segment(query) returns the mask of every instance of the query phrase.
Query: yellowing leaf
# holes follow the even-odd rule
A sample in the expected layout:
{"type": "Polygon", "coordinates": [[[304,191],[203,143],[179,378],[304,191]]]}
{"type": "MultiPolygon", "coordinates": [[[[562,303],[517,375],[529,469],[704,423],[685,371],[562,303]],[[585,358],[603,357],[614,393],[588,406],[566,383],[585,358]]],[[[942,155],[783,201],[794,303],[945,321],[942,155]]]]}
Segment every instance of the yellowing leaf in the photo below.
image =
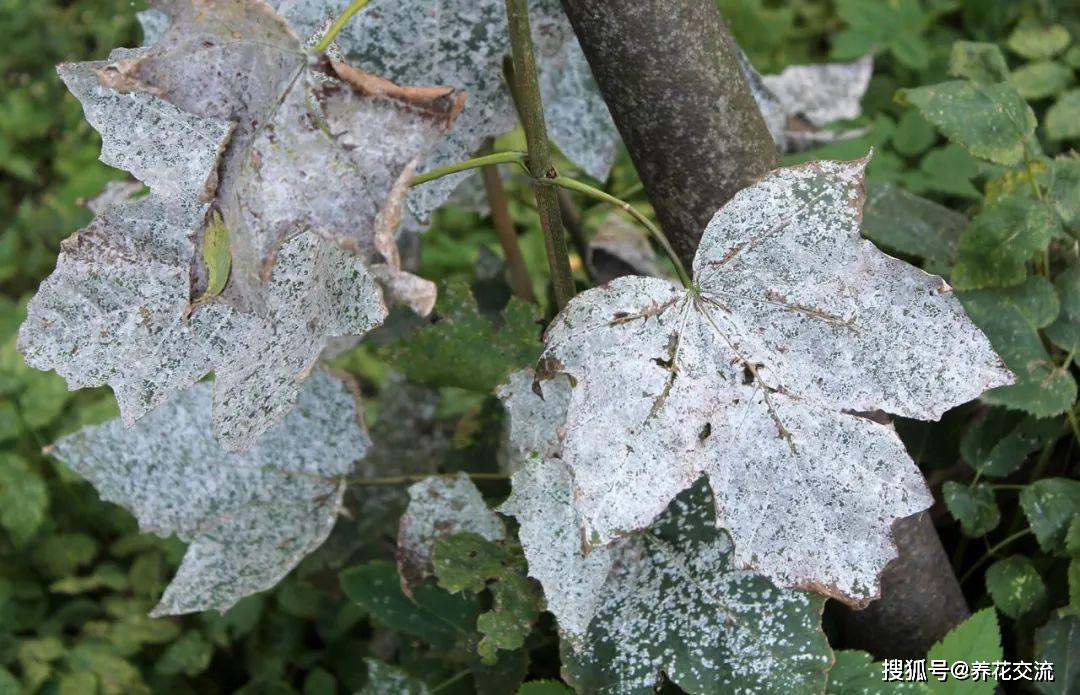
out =
{"type": "Polygon", "coordinates": [[[202,253],[207,275],[207,286],[204,292],[197,301],[205,301],[221,294],[225,287],[230,273],[232,260],[229,240],[228,229],[218,212],[214,211],[204,233],[203,249],[202,253]]]}

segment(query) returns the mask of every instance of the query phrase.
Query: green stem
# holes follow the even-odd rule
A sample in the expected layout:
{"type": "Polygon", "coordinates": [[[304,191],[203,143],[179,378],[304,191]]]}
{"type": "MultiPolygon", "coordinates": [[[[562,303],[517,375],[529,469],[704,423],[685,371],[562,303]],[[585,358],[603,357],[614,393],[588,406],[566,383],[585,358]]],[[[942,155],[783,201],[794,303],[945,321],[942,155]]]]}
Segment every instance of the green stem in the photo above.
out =
{"type": "Polygon", "coordinates": [[[501,164],[515,163],[527,170],[527,162],[528,158],[527,153],[512,151],[494,153],[473,158],[434,169],[413,178],[409,184],[414,187],[449,175],[472,169],[501,164]]]}
{"type": "Polygon", "coordinates": [[[556,177],[548,137],[531,32],[527,0],[506,0],[509,33],[513,63],[513,91],[528,146],[529,170],[533,179],[533,190],[542,227],[556,303],[560,311],[576,293],[556,190],[539,184],[541,179],[556,177]]]}
{"type": "Polygon", "coordinates": [[[562,176],[551,178],[542,179],[541,183],[552,186],[558,186],[582,193],[596,199],[614,206],[626,212],[643,225],[660,245],[674,266],[682,284],[688,288],[692,285],[692,281],[675,251],[657,225],[650,220],[645,214],[628,203],[588,184],[584,183],[562,176]]]}
{"type": "MultiPolygon", "coordinates": [[[[442,474],[414,474],[397,476],[357,478],[349,479],[350,484],[364,487],[375,486],[388,486],[405,485],[435,477],[442,477],[447,478],[456,477],[457,473],[444,473],[442,474]]],[[[508,475],[500,473],[466,473],[473,481],[505,481],[509,479],[508,475]]]]}
{"type": "Polygon", "coordinates": [[[349,21],[368,4],[369,0],[353,0],[341,15],[331,24],[326,33],[314,46],[315,51],[319,53],[324,53],[349,21]]]}
{"type": "Polygon", "coordinates": [[[968,570],[959,580],[961,584],[971,577],[978,568],[985,562],[990,559],[1000,550],[1011,543],[1032,533],[1031,529],[1029,528],[1009,536],[995,545],[989,548],[983,556],[973,565],[968,570]]]}

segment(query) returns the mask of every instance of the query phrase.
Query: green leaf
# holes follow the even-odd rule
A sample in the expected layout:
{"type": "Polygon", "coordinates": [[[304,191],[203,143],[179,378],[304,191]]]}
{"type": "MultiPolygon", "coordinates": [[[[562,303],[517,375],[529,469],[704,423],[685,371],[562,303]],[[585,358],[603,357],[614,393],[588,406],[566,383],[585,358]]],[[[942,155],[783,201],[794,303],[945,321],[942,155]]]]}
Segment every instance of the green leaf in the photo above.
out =
{"type": "Polygon", "coordinates": [[[490,664],[495,662],[498,650],[517,650],[524,646],[524,641],[538,618],[541,602],[537,592],[531,581],[520,574],[503,574],[492,586],[494,602],[493,609],[478,616],[477,630],[484,635],[477,647],[483,663],[490,664]]]}
{"type": "Polygon", "coordinates": [[[392,630],[423,639],[438,649],[448,650],[472,631],[478,612],[476,600],[470,595],[454,596],[428,582],[415,586],[412,600],[402,592],[399,577],[393,564],[379,560],[343,571],[340,576],[341,586],[347,596],[366,610],[376,620],[392,630]]]}
{"type": "Polygon", "coordinates": [[[72,576],[61,579],[49,585],[49,589],[54,593],[72,595],[87,593],[103,589],[109,589],[113,591],[120,591],[128,588],[128,576],[117,564],[105,562],[96,566],[90,575],[82,576],[72,576]]]}
{"type": "Polygon", "coordinates": [[[1021,555],[1014,555],[993,563],[986,572],[986,582],[987,590],[993,600],[996,607],[1004,614],[1014,619],[1020,619],[1046,609],[1048,599],[1046,585],[1029,558],[1021,555]]]}
{"type": "Polygon", "coordinates": [[[27,542],[35,533],[44,520],[48,504],[48,495],[45,483],[26,461],[12,453],[0,452],[0,523],[7,531],[16,544],[21,545],[27,542]]]}
{"type": "Polygon", "coordinates": [[[1011,80],[1016,87],[1021,96],[1028,100],[1036,100],[1059,94],[1069,85],[1072,79],[1072,71],[1067,67],[1055,61],[1041,60],[1024,65],[1012,73],[1011,80]]]}
{"type": "Polygon", "coordinates": [[[1008,83],[981,85],[963,79],[929,86],[903,90],[897,94],[901,99],[917,107],[929,121],[951,140],[977,156],[999,164],[1012,165],[1022,161],[1024,141],[1033,134],[1036,124],[1035,115],[1014,87],[1008,83]]]}
{"type": "Polygon", "coordinates": [[[996,44],[964,41],[957,41],[952,46],[950,55],[949,70],[950,74],[954,76],[968,79],[978,84],[991,84],[1007,81],[1009,77],[1008,66],[1000,49],[996,44]]]}
{"type": "Polygon", "coordinates": [[[924,70],[930,62],[930,49],[922,34],[929,19],[918,0],[895,0],[887,3],[876,0],[838,0],[836,7],[837,13],[849,26],[833,40],[831,56],[838,59],[845,60],[857,58],[876,48],[887,48],[904,65],[916,70],[924,70]]]}
{"type": "Polygon", "coordinates": [[[169,646],[155,664],[155,669],[160,673],[166,675],[184,675],[192,678],[202,673],[209,667],[213,654],[213,646],[203,638],[202,634],[196,631],[187,631],[178,640],[169,646]]]}
{"type": "Polygon", "coordinates": [[[473,533],[459,533],[447,538],[436,539],[434,545],[434,568],[440,586],[453,593],[464,591],[478,593],[485,589],[489,579],[500,576],[504,571],[509,558],[504,548],[498,544],[473,533]]]}
{"type": "Polygon", "coordinates": [[[429,695],[430,690],[426,684],[403,669],[371,658],[364,660],[368,667],[367,680],[364,688],[360,690],[358,695],[429,695]]]}
{"type": "Polygon", "coordinates": [[[573,695],[573,691],[560,681],[546,680],[525,682],[518,691],[517,695],[573,695]]]}
{"type": "Polygon", "coordinates": [[[477,617],[477,629],[483,636],[477,648],[484,664],[495,664],[497,650],[515,650],[521,648],[538,617],[541,601],[537,589],[523,574],[524,568],[520,558],[502,546],[473,533],[460,533],[448,538],[436,540],[433,555],[434,569],[441,587],[455,593],[463,591],[478,593],[490,587],[493,598],[493,608],[477,617]]]}
{"type": "Polygon", "coordinates": [[[787,695],[822,692],[831,652],[819,625],[824,598],[813,594],[778,589],[762,576],[732,568],[730,540],[717,526],[709,487],[702,482],[680,494],[648,530],[617,547],[613,565],[599,593],[595,616],[582,637],[562,640],[563,676],[580,692],[608,692],[623,695],[647,695],[661,682],[660,671],[686,692],[722,695],[735,692],[783,693],[787,695]]]}
{"type": "Polygon", "coordinates": [[[922,158],[917,171],[905,172],[899,177],[902,183],[916,193],[932,191],[965,198],[978,199],[983,196],[971,181],[980,175],[982,164],[965,149],[955,144],[948,144],[928,151],[922,158]]]}
{"type": "Polygon", "coordinates": [[[941,205],[915,195],[894,184],[868,184],[861,228],[863,235],[885,248],[925,259],[927,271],[942,274],[952,266],[961,234],[967,225],[966,217],[941,205]]]}
{"type": "Polygon", "coordinates": [[[47,537],[34,548],[34,563],[48,579],[57,579],[70,575],[78,569],[89,564],[94,558],[98,549],[96,541],[90,536],[80,533],[63,533],[47,537]]]}
{"type": "Polygon", "coordinates": [[[54,637],[24,639],[19,642],[17,650],[17,659],[22,670],[23,678],[29,692],[33,692],[50,677],[53,671],[53,664],[65,653],[65,649],[61,641],[54,637]]]}
{"type": "Polygon", "coordinates": [[[1076,398],[1076,383],[1067,371],[1058,369],[1043,345],[1039,330],[1051,324],[1059,314],[1060,306],[1054,287],[1044,278],[1034,275],[1018,286],[969,291],[957,293],[969,316],[985,333],[1007,366],[1016,374],[1017,383],[992,389],[982,396],[986,402],[1026,412],[1037,417],[1050,417],[1063,413],[1071,407],[1076,398]]]}
{"type": "Polygon", "coordinates": [[[1047,136],[1053,140],[1068,140],[1080,138],[1080,89],[1073,89],[1064,93],[1047,112],[1045,118],[1045,127],[1047,136]]]}
{"type": "Polygon", "coordinates": [[[996,408],[988,411],[985,417],[970,428],[961,439],[960,452],[963,459],[971,468],[987,477],[1000,478],[1014,473],[1030,455],[1055,441],[1063,433],[1060,419],[1049,418],[1041,419],[1023,416],[1014,412],[996,408]]]}
{"type": "Polygon", "coordinates": [[[1050,58],[1060,53],[1069,46],[1071,39],[1068,29],[1058,24],[1047,26],[1023,25],[1016,28],[1008,38],[1007,44],[1010,49],[1021,56],[1030,59],[1050,58]]]}
{"type": "Polygon", "coordinates": [[[917,155],[932,146],[937,138],[937,133],[931,124],[915,109],[908,109],[902,115],[892,136],[892,142],[895,148],[899,153],[909,156],[917,155]]]}
{"type": "MultiPolygon", "coordinates": [[[[926,660],[945,660],[950,664],[962,660],[970,664],[975,661],[993,662],[1002,660],[1003,654],[996,612],[993,608],[986,608],[977,612],[951,631],[939,642],[930,649],[926,660]]],[[[996,679],[991,678],[984,681],[960,681],[951,678],[943,682],[931,677],[925,685],[928,693],[944,695],[993,695],[996,685],[996,679]]]]}
{"type": "Polygon", "coordinates": [[[1080,347],[1080,266],[1070,266],[1055,277],[1054,286],[1058,296],[1061,309],[1056,321],[1045,329],[1046,336],[1059,347],[1067,352],[1071,352],[1080,347]]]}
{"type": "Polygon", "coordinates": [[[1031,528],[1044,552],[1060,555],[1066,555],[1066,535],[1076,515],[1080,513],[1080,481],[1063,478],[1046,478],[1033,482],[1021,491],[1019,501],[1031,528]]]}
{"type": "MultiPolygon", "coordinates": [[[[23,689],[17,678],[9,671],[0,665],[0,695],[21,695],[23,689]]],[[[532,695],[543,695],[543,691],[537,691],[532,695]]]]}
{"type": "Polygon", "coordinates": [[[1065,226],[1074,234],[1080,233],[1080,156],[1063,155],[1052,160],[1049,171],[1040,176],[1040,180],[1047,190],[1047,195],[1065,226]]]}
{"type": "Polygon", "coordinates": [[[336,695],[338,691],[337,679],[329,672],[322,668],[314,668],[304,680],[303,691],[303,695],[336,695]]]}
{"type": "Polygon", "coordinates": [[[995,529],[1000,522],[1000,513],[993,490],[989,485],[980,483],[972,487],[952,481],[946,481],[941,488],[945,503],[950,513],[960,522],[964,535],[971,537],[980,537],[995,529]]]}
{"type": "Polygon", "coordinates": [[[883,681],[883,671],[881,662],[874,663],[872,655],[858,650],[842,650],[835,652],[835,662],[828,674],[828,683],[826,691],[827,695],[901,695],[923,693],[922,685],[916,682],[894,681],[883,681]]]}
{"type": "Polygon", "coordinates": [[[960,241],[956,263],[951,276],[953,285],[960,290],[978,289],[986,287],[1015,285],[1023,282],[1027,275],[1027,262],[1034,256],[1045,252],[1052,238],[1059,230],[1057,219],[1051,210],[1041,202],[1018,196],[1010,196],[996,202],[974,218],[960,241]]]}
{"type": "Polygon", "coordinates": [[[202,255],[207,275],[207,285],[205,291],[196,301],[201,302],[211,299],[221,294],[225,287],[231,270],[232,260],[228,229],[220,213],[214,210],[204,232],[202,255]]]}
{"type": "Polygon", "coordinates": [[[1066,536],[1066,551],[1070,557],[1076,558],[1080,558],[1080,514],[1071,521],[1066,536]]]}
{"type": "Polygon", "coordinates": [[[1059,613],[1034,633],[1034,648],[1036,660],[1054,663],[1055,680],[1051,682],[1039,682],[1034,684],[1035,688],[1044,695],[1070,695],[1080,691],[1080,616],[1059,613]]]}
{"type": "Polygon", "coordinates": [[[481,313],[467,284],[456,280],[448,283],[440,293],[432,324],[424,327],[386,349],[387,361],[414,382],[437,386],[453,386],[486,393],[502,382],[510,372],[535,362],[540,352],[539,329],[532,306],[513,297],[497,323],[481,313]]]}

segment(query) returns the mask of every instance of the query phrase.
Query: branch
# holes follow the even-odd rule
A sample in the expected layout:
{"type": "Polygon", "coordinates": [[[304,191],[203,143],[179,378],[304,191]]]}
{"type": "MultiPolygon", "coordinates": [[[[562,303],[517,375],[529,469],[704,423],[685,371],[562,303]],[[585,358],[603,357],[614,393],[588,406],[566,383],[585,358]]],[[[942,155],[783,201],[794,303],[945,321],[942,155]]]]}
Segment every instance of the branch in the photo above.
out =
{"type": "Polygon", "coordinates": [[[513,88],[528,147],[529,169],[534,181],[533,189],[544,237],[556,303],[561,311],[575,294],[575,290],[556,189],[540,184],[540,179],[557,177],[557,173],[553,166],[537,72],[526,0],[506,0],[509,30],[513,60],[513,88]]]}
{"type": "MultiPolygon", "coordinates": [[[[505,256],[511,286],[515,294],[522,299],[535,304],[537,301],[532,284],[520,247],[516,229],[509,211],[506,192],[497,166],[492,165],[481,168],[481,174],[490,208],[493,226],[505,256]]],[[[491,146],[489,139],[487,149],[491,146]]]]}

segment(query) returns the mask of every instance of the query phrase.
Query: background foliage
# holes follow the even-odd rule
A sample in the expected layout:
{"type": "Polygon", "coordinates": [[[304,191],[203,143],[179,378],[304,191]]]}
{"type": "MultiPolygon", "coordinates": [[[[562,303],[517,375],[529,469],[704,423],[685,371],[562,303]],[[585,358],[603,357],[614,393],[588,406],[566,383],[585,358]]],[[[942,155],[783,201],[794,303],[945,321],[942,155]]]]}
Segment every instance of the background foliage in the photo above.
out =
{"type": "MultiPolygon", "coordinates": [[[[119,174],[97,162],[99,141],[53,72],[58,61],[102,58],[112,46],[138,43],[132,4],[122,0],[0,0],[0,74],[0,469],[0,692],[354,692],[379,679],[421,692],[514,692],[522,680],[558,679],[558,644],[550,617],[542,614],[535,629],[497,634],[504,648],[494,666],[480,662],[476,616],[500,598],[530,619],[538,606],[511,548],[483,547],[497,569],[457,565],[457,576],[440,582],[469,589],[453,597],[429,579],[409,600],[400,590],[392,556],[404,486],[356,486],[350,493],[350,511],[327,544],[273,591],[246,600],[229,612],[151,621],[146,615],[183,553],[181,543],[139,534],[132,519],[40,450],[61,435],[116,415],[112,396],[104,391],[68,393],[60,377],[27,369],[13,343],[27,297],[52,267],[60,240],[91,219],[82,202],[119,174]]],[[[875,50],[875,73],[863,103],[865,135],[787,159],[852,158],[877,150],[869,172],[872,192],[893,184],[944,206],[903,207],[901,218],[926,220],[937,235],[916,241],[895,216],[867,217],[867,234],[892,251],[935,272],[952,272],[970,311],[1009,363],[1041,364],[1029,388],[990,396],[993,404],[958,407],[936,424],[899,422],[897,426],[940,501],[932,512],[971,606],[998,609],[1006,659],[1051,654],[1080,608],[1080,496],[1073,360],[1080,335],[1080,279],[1074,241],[1079,203],[1055,197],[1060,182],[1080,179],[1067,153],[1080,140],[1080,10],[1067,1],[955,0],[719,0],[738,39],[761,72],[777,72],[788,64],[852,59],[875,50]],[[923,91],[899,91],[949,82],[951,46],[960,39],[1001,45],[1010,75],[1002,76],[1032,108],[1038,126],[1019,160],[977,158],[947,123],[931,124],[916,106],[923,91]],[[1039,204],[1055,206],[1064,224],[1030,222],[1039,204]]],[[[461,205],[440,211],[419,255],[420,275],[442,281],[440,304],[430,326],[401,314],[337,364],[362,378],[378,454],[368,462],[368,476],[496,470],[503,416],[489,389],[538,353],[538,310],[510,299],[490,219],[461,205]]],[[[539,297],[548,294],[542,238],[525,184],[510,178],[511,209],[539,297]]],[[[606,189],[646,206],[624,152],[606,189]]],[[[584,234],[594,233],[609,211],[580,201],[584,234]]],[[[840,661],[853,683],[871,665],[845,654],[840,661]]],[[[480,485],[493,501],[506,497],[506,484],[496,481],[480,485]]],[[[536,683],[522,692],[561,693],[560,685],[536,683]]],[[[846,692],[839,669],[829,689],[846,692]]],[[[443,555],[467,551],[446,543],[443,555]]],[[[844,639],[826,624],[837,647],[844,639]]]]}

